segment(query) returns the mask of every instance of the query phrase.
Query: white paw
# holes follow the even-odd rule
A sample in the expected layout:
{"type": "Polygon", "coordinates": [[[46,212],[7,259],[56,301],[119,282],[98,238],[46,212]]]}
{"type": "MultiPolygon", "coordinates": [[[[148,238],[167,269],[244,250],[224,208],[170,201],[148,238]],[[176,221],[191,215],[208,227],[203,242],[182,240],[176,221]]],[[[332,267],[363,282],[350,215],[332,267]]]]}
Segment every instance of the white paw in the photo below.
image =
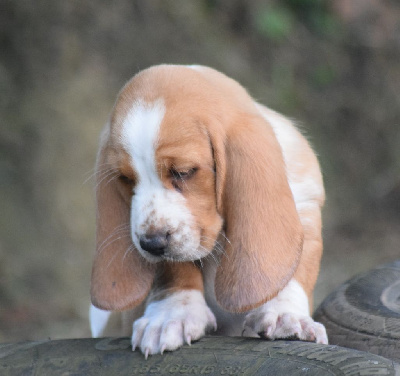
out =
{"type": "Polygon", "coordinates": [[[277,296],[263,305],[247,314],[244,323],[244,330],[249,329],[263,337],[273,340],[294,337],[306,341],[316,342],[322,344],[327,344],[328,340],[325,328],[322,324],[314,321],[309,314],[309,304],[307,296],[302,287],[295,279],[292,279],[283,290],[280,291],[277,296]]]}
{"type": "Polygon", "coordinates": [[[196,340],[204,336],[206,330],[212,328],[216,331],[216,320],[214,315],[208,307],[201,292],[196,290],[188,290],[175,293],[162,300],[150,303],[147,307],[143,316],[134,322],[133,326],[132,343],[132,349],[135,350],[138,346],[146,358],[150,355],[164,352],[166,350],[172,351],[180,347],[185,343],[190,345],[192,340],[196,340]]]}
{"type": "Polygon", "coordinates": [[[272,340],[277,339],[293,338],[294,337],[300,340],[314,342],[322,344],[328,344],[328,340],[325,328],[322,324],[314,321],[310,316],[300,315],[293,313],[279,313],[272,311],[259,312],[255,311],[247,315],[244,323],[245,329],[248,328],[257,333],[262,337],[272,340]]]}

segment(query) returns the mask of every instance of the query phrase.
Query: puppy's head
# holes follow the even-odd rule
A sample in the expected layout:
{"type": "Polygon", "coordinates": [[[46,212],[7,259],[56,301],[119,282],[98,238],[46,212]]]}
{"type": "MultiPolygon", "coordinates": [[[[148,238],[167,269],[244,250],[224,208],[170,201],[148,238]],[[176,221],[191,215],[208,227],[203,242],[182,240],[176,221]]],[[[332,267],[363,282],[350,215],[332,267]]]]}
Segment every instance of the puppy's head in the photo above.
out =
{"type": "Polygon", "coordinates": [[[301,228],[287,181],[281,151],[272,130],[260,115],[251,98],[236,82],[211,69],[201,67],[157,66],[139,73],[124,87],[117,100],[109,124],[104,131],[97,163],[97,199],[98,205],[97,248],[92,277],[92,302],[101,308],[115,310],[129,308],[142,301],[150,289],[157,263],[161,261],[178,262],[202,259],[213,251],[218,236],[223,229],[227,239],[216,277],[216,295],[223,308],[235,311],[242,311],[260,304],[272,296],[287,283],[296,266],[301,248],[301,228]]]}

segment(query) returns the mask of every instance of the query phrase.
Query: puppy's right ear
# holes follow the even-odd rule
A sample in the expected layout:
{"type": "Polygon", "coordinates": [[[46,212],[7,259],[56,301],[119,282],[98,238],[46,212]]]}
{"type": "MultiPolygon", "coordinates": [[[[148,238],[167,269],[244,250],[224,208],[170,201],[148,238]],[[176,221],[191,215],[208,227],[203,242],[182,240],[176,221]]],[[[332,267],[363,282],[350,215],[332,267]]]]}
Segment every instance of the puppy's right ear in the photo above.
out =
{"type": "Polygon", "coordinates": [[[116,311],[130,309],[141,303],[146,297],[151,287],[155,272],[155,266],[146,262],[140,255],[132,243],[130,229],[130,204],[131,198],[125,185],[118,177],[118,172],[110,169],[109,155],[110,151],[107,145],[107,137],[103,137],[102,143],[97,160],[96,171],[97,183],[96,200],[97,206],[96,251],[92,268],[91,287],[91,299],[94,306],[105,310],[116,311]]]}

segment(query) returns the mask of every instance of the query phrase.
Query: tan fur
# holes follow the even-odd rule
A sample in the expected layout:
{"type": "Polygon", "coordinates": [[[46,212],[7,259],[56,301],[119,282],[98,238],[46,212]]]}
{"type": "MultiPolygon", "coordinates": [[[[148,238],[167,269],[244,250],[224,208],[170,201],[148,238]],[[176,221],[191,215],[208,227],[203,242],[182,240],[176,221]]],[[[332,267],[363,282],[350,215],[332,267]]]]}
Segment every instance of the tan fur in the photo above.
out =
{"type": "MultiPolygon", "coordinates": [[[[317,277],[322,248],[320,210],[324,198],[317,198],[318,204],[315,209],[297,211],[287,177],[300,180],[311,170],[316,170],[315,181],[322,186],[317,160],[308,145],[299,133],[299,147],[289,155],[285,154],[286,166],[281,148],[270,125],[261,114],[253,100],[242,87],[233,80],[209,68],[193,69],[175,66],[157,66],[139,73],[122,90],[113,111],[108,132],[99,154],[98,169],[105,163],[117,174],[128,176],[135,185],[135,173],[119,140],[122,123],[135,100],[143,100],[149,102],[162,98],[167,111],[162,122],[156,156],[159,177],[167,189],[177,189],[168,173],[171,168],[197,168],[196,174],[181,187],[189,209],[195,218],[202,235],[202,246],[211,253],[220,231],[224,231],[227,239],[216,275],[215,290],[217,300],[224,309],[235,312],[247,311],[274,297],[294,275],[310,297],[317,277]],[[300,222],[299,214],[308,220],[300,222]],[[294,163],[300,159],[302,164],[294,163]]],[[[160,289],[164,285],[165,292],[190,288],[203,290],[200,268],[191,263],[159,263],[155,266],[145,262],[134,248],[128,234],[104,247],[98,247],[120,225],[129,222],[129,186],[117,179],[107,184],[99,178],[97,249],[92,273],[92,301],[97,307],[113,310],[127,309],[140,304],[148,294],[153,284],[153,297],[162,296],[160,289]]]]}
{"type": "Polygon", "coordinates": [[[243,119],[238,119],[239,123],[228,136],[228,143],[226,149],[226,179],[223,191],[223,205],[226,237],[231,241],[226,246],[226,252],[217,271],[215,286],[217,301],[227,310],[237,312],[247,311],[258,306],[276,295],[288,282],[292,276],[300,259],[302,240],[302,229],[287,180],[281,150],[271,130],[260,117],[247,117],[243,119]]]}
{"type": "Polygon", "coordinates": [[[321,214],[321,209],[324,203],[325,199],[322,177],[316,156],[307,141],[298,130],[296,130],[288,119],[264,106],[260,106],[263,113],[267,115],[269,119],[277,119],[281,124],[285,123],[295,135],[295,139],[291,145],[283,145],[286,162],[287,178],[293,182],[301,182],[307,179],[313,181],[318,188],[318,193],[313,196],[309,204],[299,208],[298,212],[302,223],[304,238],[302,256],[294,277],[302,286],[308,296],[311,313],[313,308],[313,290],[318,276],[323,247],[321,231],[322,231],[321,214]]]}
{"type": "Polygon", "coordinates": [[[157,273],[156,280],[150,295],[148,301],[159,300],[172,293],[173,292],[184,290],[198,290],[203,292],[203,279],[201,271],[194,263],[188,262],[177,263],[165,262],[162,268],[159,268],[157,273]]]}
{"type": "Polygon", "coordinates": [[[304,233],[304,240],[301,261],[293,277],[300,283],[307,295],[309,300],[310,312],[313,310],[313,290],[318,276],[322,254],[323,244],[322,246],[321,227],[321,216],[319,208],[306,211],[305,210],[300,213],[301,216],[306,216],[310,223],[303,225],[304,233]]]}

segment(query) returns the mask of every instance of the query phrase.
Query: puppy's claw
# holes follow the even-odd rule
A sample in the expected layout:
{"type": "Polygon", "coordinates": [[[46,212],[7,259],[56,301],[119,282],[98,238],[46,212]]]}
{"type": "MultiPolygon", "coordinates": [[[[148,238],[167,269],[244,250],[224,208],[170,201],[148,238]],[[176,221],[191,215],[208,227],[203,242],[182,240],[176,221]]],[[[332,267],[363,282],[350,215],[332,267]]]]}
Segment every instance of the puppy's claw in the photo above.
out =
{"type": "Polygon", "coordinates": [[[275,326],[271,325],[269,327],[268,325],[267,331],[265,333],[267,338],[271,338],[272,335],[275,329],[275,326]]]}
{"type": "Polygon", "coordinates": [[[213,314],[207,305],[201,292],[196,290],[185,291],[177,292],[164,299],[159,301],[151,302],[146,309],[143,317],[136,320],[133,326],[132,345],[133,349],[139,347],[145,358],[148,359],[149,355],[159,354],[168,351],[173,351],[186,344],[191,345],[192,341],[198,340],[203,336],[208,328],[215,327],[216,320],[213,314]],[[185,304],[181,304],[184,300],[185,304]]]}

